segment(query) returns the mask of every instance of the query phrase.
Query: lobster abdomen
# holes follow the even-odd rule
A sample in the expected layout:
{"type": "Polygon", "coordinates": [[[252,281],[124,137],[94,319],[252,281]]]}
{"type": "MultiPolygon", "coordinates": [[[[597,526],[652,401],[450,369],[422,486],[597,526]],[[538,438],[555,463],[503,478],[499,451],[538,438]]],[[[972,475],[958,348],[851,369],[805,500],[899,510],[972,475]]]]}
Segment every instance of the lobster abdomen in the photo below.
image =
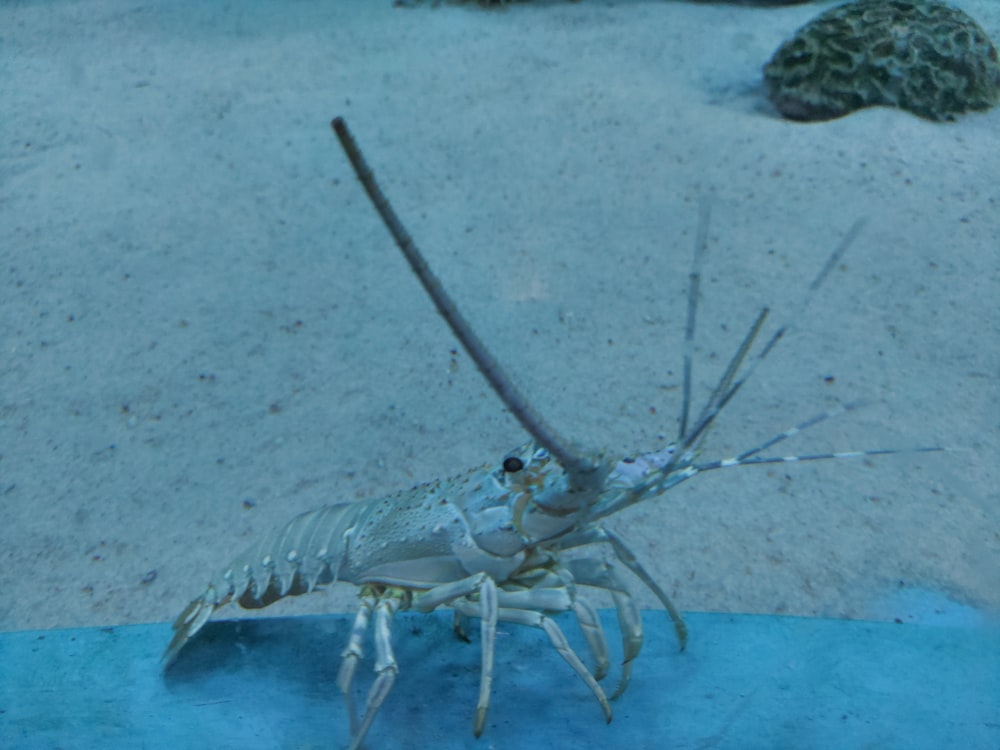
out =
{"type": "Polygon", "coordinates": [[[204,592],[190,603],[173,624],[174,635],[163,656],[163,664],[168,667],[189,639],[200,630],[215,611],[232,601],[247,609],[265,607],[283,597],[308,593],[320,585],[338,580],[348,553],[349,532],[353,530],[367,503],[343,503],[328,506],[301,514],[282,527],[271,532],[241,554],[226,568],[211,580],[204,592]]]}

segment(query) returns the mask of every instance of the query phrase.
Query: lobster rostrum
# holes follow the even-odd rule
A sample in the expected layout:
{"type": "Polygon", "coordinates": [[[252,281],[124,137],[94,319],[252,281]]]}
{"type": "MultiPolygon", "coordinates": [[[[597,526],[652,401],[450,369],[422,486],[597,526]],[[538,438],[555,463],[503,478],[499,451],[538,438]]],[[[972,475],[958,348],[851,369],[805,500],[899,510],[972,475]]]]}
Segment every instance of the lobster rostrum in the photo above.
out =
{"type": "MultiPolygon", "coordinates": [[[[358,749],[399,672],[391,644],[391,622],[399,610],[429,612],[444,605],[455,611],[456,631],[463,636],[468,618],[480,619],[482,666],[473,732],[482,734],[490,697],[498,621],[540,628],[597,699],[607,722],[612,716],[609,697],[599,683],[609,671],[609,652],[597,613],[576,586],[594,587],[611,593],[621,632],[623,659],[621,678],[610,699],[623,694],[643,641],[641,615],[619,571],[622,565],[647,586],[664,606],[683,650],[687,633],[680,613],[621,538],[602,524],[603,519],[706,471],[741,465],[829,459],[898,452],[877,450],[781,457],[761,456],[761,452],[817,423],[857,406],[849,403],[819,415],[731,458],[708,462],[698,461],[698,449],[717,416],[788,329],[781,326],[754,356],[750,356],[769,311],[762,309],[696,419],[690,417],[692,356],[701,262],[707,240],[708,206],[703,202],[689,286],[685,339],[682,411],[677,442],[657,451],[617,460],[580,452],[539,417],[472,330],[430,269],[381,191],[344,121],[338,117],[331,124],[361,183],[392,236],[443,317],[495,391],[533,439],[491,465],[371,501],[334,504],[302,514],[260,540],[221,571],[174,622],[174,636],[162,657],[167,667],[216,610],[232,601],[247,609],[264,607],[283,597],[304,594],[334,582],[358,585],[360,602],[336,682],[346,698],[352,726],[352,750],[358,749]],[[372,617],[374,621],[375,676],[359,724],[351,699],[353,679],[372,617]],[[571,612],[582,631],[593,665],[589,669],[572,649],[552,614],[571,612]],[[613,559],[561,556],[565,550],[604,544],[613,559]]],[[[860,221],[850,229],[812,283],[796,312],[800,313],[861,229],[860,221]]]]}

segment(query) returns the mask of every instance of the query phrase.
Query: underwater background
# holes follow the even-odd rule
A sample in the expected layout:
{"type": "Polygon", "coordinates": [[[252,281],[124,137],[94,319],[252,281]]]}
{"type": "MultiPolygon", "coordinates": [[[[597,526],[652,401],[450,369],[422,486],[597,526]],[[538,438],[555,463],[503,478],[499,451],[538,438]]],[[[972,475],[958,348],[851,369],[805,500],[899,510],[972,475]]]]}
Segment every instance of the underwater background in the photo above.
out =
{"type": "MultiPolygon", "coordinates": [[[[6,2],[0,11],[0,410],[1,632],[169,622],[238,551],[297,513],[329,503],[372,498],[495,460],[526,439],[439,318],[373,212],[329,129],[332,116],[345,117],[400,216],[476,330],[549,422],[582,445],[621,455],[660,448],[677,433],[688,273],[701,199],[712,206],[694,359],[694,406],[702,404],[762,305],[771,306],[768,332],[789,319],[830,251],[859,217],[869,221],[838,268],[724,413],[705,446],[704,459],[729,457],[837,404],[864,400],[867,405],[781,444],[780,454],[943,446],[946,452],[721,470],[696,479],[609,521],[683,611],[801,616],[990,629],[1000,613],[1000,314],[1000,110],[935,122],[882,106],[816,124],[783,120],[767,99],[761,69],[782,42],[833,2],[764,7],[751,4],[624,1],[517,3],[494,10],[470,4],[365,2],[122,2],[6,2]]],[[[356,590],[345,586],[233,617],[351,612],[356,590]]],[[[547,645],[532,669],[558,672],[568,714],[591,696],[547,645]]],[[[997,40],[1000,2],[954,1],[997,40]]],[[[475,673],[464,704],[440,721],[469,741],[475,673]]],[[[585,741],[598,748],[616,740],[587,704],[585,741]]],[[[524,709],[522,735],[544,745],[544,718],[524,709]]],[[[338,635],[316,648],[335,667],[344,640],[338,635]]],[[[996,683],[969,686],[978,695],[997,696],[996,683]]],[[[402,670],[423,670],[413,649],[402,670]]],[[[388,699],[406,708],[402,687],[388,699]]],[[[656,602],[635,585],[644,608],[656,602]]]]}

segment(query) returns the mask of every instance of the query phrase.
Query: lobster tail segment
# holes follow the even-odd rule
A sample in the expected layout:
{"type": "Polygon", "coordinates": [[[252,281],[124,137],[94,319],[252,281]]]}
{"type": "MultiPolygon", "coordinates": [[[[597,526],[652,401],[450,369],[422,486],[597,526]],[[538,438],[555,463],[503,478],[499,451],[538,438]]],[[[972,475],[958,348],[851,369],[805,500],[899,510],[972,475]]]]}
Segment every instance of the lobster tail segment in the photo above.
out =
{"type": "Polygon", "coordinates": [[[166,669],[173,663],[183,646],[203,627],[215,610],[229,602],[232,594],[225,596],[220,602],[214,585],[210,585],[202,595],[191,602],[174,622],[172,627],[174,634],[161,659],[162,667],[166,669]]]}
{"type": "MultiPolygon", "coordinates": [[[[337,580],[346,550],[346,540],[361,516],[373,509],[364,503],[340,503],[301,514],[285,525],[264,536],[261,541],[242,553],[212,579],[202,594],[191,602],[173,624],[174,635],[162,658],[164,669],[170,665],[187,642],[201,629],[216,610],[233,601],[245,609],[263,608],[284,597],[305,594],[324,584],[337,580]]],[[[382,513],[381,505],[373,512],[382,513]]]]}

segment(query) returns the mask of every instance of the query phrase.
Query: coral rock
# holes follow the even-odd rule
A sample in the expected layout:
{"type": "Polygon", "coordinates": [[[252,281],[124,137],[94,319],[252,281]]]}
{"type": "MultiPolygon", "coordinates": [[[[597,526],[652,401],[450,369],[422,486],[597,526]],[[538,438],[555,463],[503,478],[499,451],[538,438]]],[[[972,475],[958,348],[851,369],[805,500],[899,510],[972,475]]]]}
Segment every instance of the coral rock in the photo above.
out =
{"type": "Polygon", "coordinates": [[[858,0],[823,12],[782,45],[764,68],[764,79],[770,99],[783,116],[797,120],[823,120],[838,117],[867,106],[882,105],[899,107],[931,120],[953,120],[955,115],[972,110],[987,110],[1000,100],[1000,65],[996,49],[983,29],[963,11],[933,0],[858,0]]]}

